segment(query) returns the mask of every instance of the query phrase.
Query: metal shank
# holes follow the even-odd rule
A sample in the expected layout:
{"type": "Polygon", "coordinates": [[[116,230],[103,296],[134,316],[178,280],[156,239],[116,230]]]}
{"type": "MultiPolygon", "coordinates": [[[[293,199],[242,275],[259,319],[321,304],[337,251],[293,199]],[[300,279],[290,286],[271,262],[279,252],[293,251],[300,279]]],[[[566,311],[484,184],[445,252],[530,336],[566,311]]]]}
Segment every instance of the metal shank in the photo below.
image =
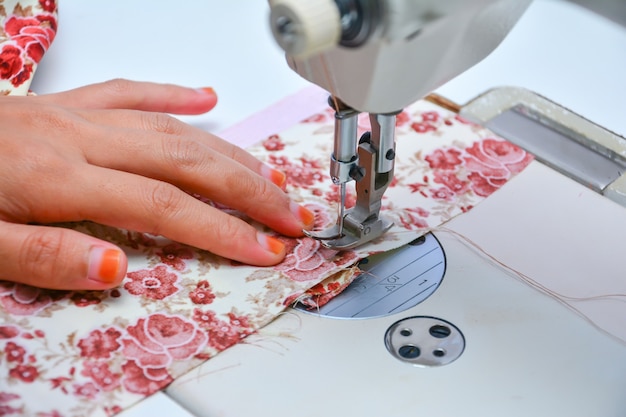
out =
{"type": "Polygon", "coordinates": [[[335,225],[319,232],[305,232],[307,236],[321,240],[325,247],[336,249],[348,249],[361,245],[382,235],[394,224],[380,214],[382,197],[393,178],[395,154],[395,124],[396,114],[370,114],[371,132],[364,133],[358,145],[356,162],[352,161],[351,167],[346,177],[345,170],[340,178],[337,174],[337,167],[333,167],[333,161],[340,163],[345,161],[337,161],[337,154],[346,160],[351,152],[344,144],[354,142],[346,136],[348,131],[353,135],[356,144],[356,128],[346,127],[347,120],[356,122],[358,113],[351,109],[349,119],[338,111],[336,115],[334,155],[331,159],[331,176],[336,184],[340,184],[342,189],[339,216],[335,225]],[[345,183],[356,179],[356,203],[353,208],[345,210],[345,183]]]}

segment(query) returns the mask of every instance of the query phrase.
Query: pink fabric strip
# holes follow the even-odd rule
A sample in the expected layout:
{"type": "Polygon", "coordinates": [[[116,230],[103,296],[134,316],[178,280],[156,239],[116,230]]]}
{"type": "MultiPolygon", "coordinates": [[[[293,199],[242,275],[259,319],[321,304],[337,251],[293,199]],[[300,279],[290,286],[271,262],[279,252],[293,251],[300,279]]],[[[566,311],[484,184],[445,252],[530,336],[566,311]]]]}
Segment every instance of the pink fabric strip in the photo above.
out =
{"type": "Polygon", "coordinates": [[[317,86],[313,85],[281,100],[237,124],[226,129],[219,133],[219,136],[241,147],[246,148],[274,134],[282,131],[313,114],[318,113],[328,106],[327,101],[328,93],[317,86]]]}

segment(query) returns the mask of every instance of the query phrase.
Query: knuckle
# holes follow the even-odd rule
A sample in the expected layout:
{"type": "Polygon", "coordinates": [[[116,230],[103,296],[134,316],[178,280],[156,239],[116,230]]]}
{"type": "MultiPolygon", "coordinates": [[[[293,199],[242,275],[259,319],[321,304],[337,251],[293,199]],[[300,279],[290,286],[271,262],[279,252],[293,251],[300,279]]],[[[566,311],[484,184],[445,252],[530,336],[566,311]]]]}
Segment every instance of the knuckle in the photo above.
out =
{"type": "Polygon", "coordinates": [[[229,189],[236,189],[240,195],[247,197],[241,201],[243,210],[247,212],[256,207],[260,207],[265,203],[274,199],[280,198],[280,195],[275,195],[275,189],[266,181],[259,180],[252,175],[234,175],[229,177],[229,181],[227,182],[229,189]]]}
{"type": "Polygon", "coordinates": [[[143,115],[143,123],[146,130],[175,135],[182,133],[183,127],[183,123],[168,114],[155,112],[145,112],[143,115]]]}
{"type": "Polygon", "coordinates": [[[66,267],[63,254],[63,235],[54,230],[43,229],[29,235],[23,242],[18,257],[18,262],[25,274],[33,276],[38,276],[41,271],[52,276],[60,275],[66,267]]]}
{"type": "Polygon", "coordinates": [[[193,140],[175,139],[167,139],[163,141],[163,153],[166,159],[176,171],[186,171],[190,169],[196,169],[201,165],[212,159],[201,144],[193,140]]]}
{"type": "Polygon", "coordinates": [[[113,96],[124,96],[128,95],[132,91],[134,87],[134,83],[128,80],[121,78],[116,78],[104,82],[102,85],[105,91],[109,94],[113,96]]]}
{"type": "Polygon", "coordinates": [[[177,216],[183,210],[184,206],[183,198],[184,193],[174,186],[164,182],[158,182],[155,186],[151,188],[146,197],[146,203],[148,212],[153,220],[153,231],[157,232],[161,229],[160,224],[177,216]]]}
{"type": "Polygon", "coordinates": [[[242,235],[242,223],[237,217],[229,217],[229,218],[216,224],[211,230],[211,237],[214,243],[223,249],[224,248],[228,248],[228,253],[224,254],[225,256],[230,257],[239,253],[242,249],[245,250],[245,248],[240,248],[244,241],[237,237],[242,235]]]}

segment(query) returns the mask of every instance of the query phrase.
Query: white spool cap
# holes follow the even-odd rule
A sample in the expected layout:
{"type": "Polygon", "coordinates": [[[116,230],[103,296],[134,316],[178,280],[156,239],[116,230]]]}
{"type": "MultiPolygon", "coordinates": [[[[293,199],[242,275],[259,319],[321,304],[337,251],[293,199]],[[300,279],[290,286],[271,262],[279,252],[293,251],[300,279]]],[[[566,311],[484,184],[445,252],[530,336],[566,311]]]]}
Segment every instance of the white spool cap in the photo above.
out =
{"type": "Polygon", "coordinates": [[[341,17],[336,3],[332,0],[270,0],[271,13],[270,21],[273,34],[277,42],[286,53],[295,57],[303,58],[335,46],[339,42],[341,34],[341,17]]]}

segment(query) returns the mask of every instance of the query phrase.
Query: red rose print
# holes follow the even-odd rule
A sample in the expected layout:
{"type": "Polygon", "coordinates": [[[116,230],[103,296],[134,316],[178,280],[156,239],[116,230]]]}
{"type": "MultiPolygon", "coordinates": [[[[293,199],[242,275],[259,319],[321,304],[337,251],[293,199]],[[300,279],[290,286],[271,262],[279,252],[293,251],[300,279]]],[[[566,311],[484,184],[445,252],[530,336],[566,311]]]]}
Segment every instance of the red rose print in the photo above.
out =
{"type": "Polygon", "coordinates": [[[283,156],[278,157],[274,155],[269,155],[269,163],[281,170],[286,174],[288,184],[302,188],[309,188],[317,183],[324,181],[325,177],[325,171],[322,170],[322,164],[318,161],[305,158],[301,158],[300,165],[297,165],[283,156]]]}
{"type": "Polygon", "coordinates": [[[434,182],[441,184],[447,187],[448,189],[456,194],[462,194],[466,192],[468,187],[468,182],[460,180],[453,172],[447,171],[434,171],[434,182]]]}
{"type": "Polygon", "coordinates": [[[442,150],[444,149],[438,149],[429,155],[426,156],[425,159],[429,164],[430,168],[434,169],[451,170],[455,168],[462,163],[461,155],[461,151],[453,148],[442,150]]]}
{"type": "Polygon", "coordinates": [[[8,339],[13,338],[19,335],[20,331],[16,326],[8,325],[2,325],[4,326],[0,326],[0,339],[8,339]]]}
{"type": "Polygon", "coordinates": [[[52,13],[56,10],[56,4],[55,0],[39,0],[39,4],[42,9],[47,12],[52,13]]]}
{"type": "Polygon", "coordinates": [[[281,140],[279,136],[277,135],[272,135],[266,139],[263,143],[264,148],[268,151],[279,151],[284,149],[285,145],[281,140]]]}
{"type": "Polygon", "coordinates": [[[0,303],[7,312],[16,315],[35,315],[48,306],[54,301],[60,300],[66,296],[69,292],[61,291],[45,290],[21,284],[16,284],[5,282],[0,283],[0,303]]]}
{"type": "Polygon", "coordinates": [[[316,309],[326,304],[344,290],[352,283],[352,279],[348,279],[343,282],[330,282],[326,285],[322,282],[309,289],[303,297],[301,293],[297,298],[293,297],[289,298],[285,301],[284,305],[289,305],[297,300],[301,304],[310,309],[316,309]]]}
{"type": "Polygon", "coordinates": [[[302,239],[294,239],[278,238],[285,244],[288,255],[282,262],[274,267],[274,269],[282,272],[292,280],[302,282],[316,279],[333,269],[339,264],[345,265],[352,260],[356,260],[356,255],[351,251],[344,251],[340,257],[332,259],[337,255],[338,251],[323,247],[318,240],[308,238],[302,239]]]}
{"type": "Polygon", "coordinates": [[[468,177],[470,181],[472,190],[479,196],[486,197],[490,195],[502,186],[506,181],[505,179],[486,178],[476,172],[472,172],[468,177]]]}
{"type": "Polygon", "coordinates": [[[12,342],[8,342],[5,347],[5,352],[6,358],[8,362],[13,362],[22,363],[24,360],[24,356],[26,352],[24,348],[12,342]]]}
{"type": "Polygon", "coordinates": [[[221,351],[233,345],[239,341],[241,337],[240,336],[237,328],[224,321],[216,319],[210,323],[211,324],[207,330],[209,335],[209,344],[214,348],[221,351]]]}
{"type": "Polygon", "coordinates": [[[454,193],[451,191],[446,187],[442,187],[438,188],[429,190],[431,191],[432,198],[440,200],[444,200],[448,201],[452,199],[454,197],[454,193]]]}
{"type": "Polygon", "coordinates": [[[5,22],[5,31],[9,37],[17,43],[17,45],[25,51],[27,56],[36,63],[39,62],[55,37],[56,23],[56,19],[51,15],[38,15],[31,17],[11,16],[5,22]]]}
{"type": "Polygon", "coordinates": [[[3,392],[0,391],[0,416],[7,416],[12,414],[19,415],[23,415],[23,409],[15,408],[5,403],[8,403],[14,400],[17,400],[21,398],[19,395],[11,393],[3,392]]]}
{"type": "Polygon", "coordinates": [[[240,334],[248,335],[253,333],[254,331],[250,323],[249,317],[245,316],[237,315],[231,312],[232,313],[228,313],[229,321],[230,325],[237,328],[240,334]]]}
{"type": "Polygon", "coordinates": [[[193,314],[193,320],[197,322],[202,328],[206,329],[210,326],[212,321],[216,320],[216,314],[210,310],[204,311],[196,307],[193,314]]]}
{"type": "Polygon", "coordinates": [[[506,141],[493,139],[486,139],[482,141],[476,142],[470,147],[466,148],[465,152],[470,155],[464,158],[467,168],[486,177],[502,178],[507,179],[513,174],[520,172],[532,159],[532,155],[527,153],[522,149],[506,141]]]}
{"type": "Polygon", "coordinates": [[[131,359],[122,365],[123,377],[123,384],[126,390],[130,392],[140,394],[146,396],[154,393],[160,390],[172,382],[174,380],[165,369],[146,369],[138,366],[136,362],[131,359]]]}
{"type": "Polygon", "coordinates": [[[30,79],[33,72],[33,65],[31,64],[27,64],[23,67],[22,71],[15,76],[11,79],[11,82],[13,86],[18,87],[28,80],[29,79],[30,79]]]}
{"type": "Polygon", "coordinates": [[[186,247],[174,243],[166,246],[158,254],[162,262],[166,264],[179,271],[185,270],[186,266],[184,259],[193,259],[193,254],[190,248],[186,247]]]}
{"type": "Polygon", "coordinates": [[[128,272],[127,277],[131,280],[124,283],[124,287],[128,292],[134,295],[138,295],[157,300],[161,300],[170,296],[179,291],[179,287],[176,284],[178,280],[178,276],[174,273],[168,272],[167,267],[163,265],[159,265],[154,270],[142,270],[134,272],[128,272]]]}
{"type": "Polygon", "coordinates": [[[107,363],[90,361],[85,361],[83,365],[83,370],[81,371],[81,375],[89,377],[94,381],[98,388],[106,392],[114,390],[116,388],[120,385],[121,374],[114,374],[110,369],[107,363]]]}
{"type": "Polygon", "coordinates": [[[87,307],[87,306],[101,303],[102,292],[87,291],[89,292],[77,292],[73,294],[70,298],[73,303],[78,307],[87,307]]]}
{"type": "Polygon", "coordinates": [[[20,395],[0,391],[0,416],[7,416],[12,415],[23,416],[25,411],[21,408],[17,408],[5,403],[8,403],[12,401],[21,399],[20,395]]]}
{"type": "Polygon", "coordinates": [[[396,127],[399,127],[404,125],[408,123],[411,119],[407,111],[403,111],[396,115],[396,127]]]}
{"type": "Polygon", "coordinates": [[[84,397],[91,399],[95,398],[99,392],[98,386],[90,382],[82,384],[74,384],[74,395],[84,397]]]}
{"type": "Polygon", "coordinates": [[[111,417],[116,415],[122,412],[123,410],[123,408],[122,407],[118,405],[113,405],[115,406],[106,406],[105,405],[104,410],[107,416],[111,417]]]}
{"type": "Polygon", "coordinates": [[[425,133],[429,131],[434,131],[438,129],[433,125],[429,123],[425,122],[415,122],[411,124],[411,127],[415,132],[420,133],[425,133]]]}
{"type": "Polygon", "coordinates": [[[425,197],[427,197],[427,195],[424,190],[424,188],[428,187],[428,183],[410,183],[412,184],[407,184],[407,187],[410,189],[411,193],[419,193],[425,197]]]}
{"type": "Polygon", "coordinates": [[[121,346],[118,340],[121,336],[121,332],[113,328],[109,328],[104,331],[98,330],[94,330],[90,332],[89,336],[80,340],[77,345],[81,352],[81,357],[95,359],[107,359],[111,357],[113,352],[117,351],[121,346]]]}
{"type": "Polygon", "coordinates": [[[508,142],[494,139],[487,139],[475,143],[470,147],[465,150],[467,155],[463,159],[468,170],[472,171],[468,178],[472,185],[472,189],[477,195],[485,197],[489,195],[494,191],[502,186],[507,180],[527,166],[533,159],[532,155],[526,152],[520,148],[508,142]]]}
{"type": "Polygon", "coordinates": [[[428,224],[425,219],[430,215],[426,210],[419,208],[415,208],[411,209],[407,209],[403,210],[399,217],[400,217],[400,222],[404,228],[409,230],[427,228],[428,224]]]}
{"type": "Polygon", "coordinates": [[[22,50],[19,48],[9,43],[4,43],[1,48],[0,53],[0,79],[4,79],[7,80],[12,78],[18,74],[22,70],[24,63],[22,56],[22,50]]]}
{"type": "Polygon", "coordinates": [[[215,296],[212,291],[209,282],[205,280],[197,282],[196,289],[190,292],[189,296],[194,304],[208,304],[212,303],[215,298],[215,296]]]}
{"type": "Polygon", "coordinates": [[[435,111],[428,111],[422,113],[422,121],[425,122],[437,122],[439,119],[439,114],[435,111]]]}
{"type": "Polygon", "coordinates": [[[26,365],[20,364],[14,368],[9,371],[9,376],[13,378],[19,379],[24,382],[28,383],[32,383],[39,375],[38,369],[31,365],[26,365]]]}
{"type": "Polygon", "coordinates": [[[334,265],[330,260],[337,254],[337,251],[323,247],[318,240],[308,238],[295,240],[279,238],[286,246],[288,255],[282,262],[274,267],[275,270],[281,271],[291,279],[295,281],[307,281],[316,279],[325,273],[333,269],[334,265]]]}
{"type": "Polygon", "coordinates": [[[158,313],[138,320],[136,325],[127,327],[128,336],[122,340],[124,346],[123,351],[127,358],[135,360],[139,366],[150,368],[163,368],[171,364],[173,360],[182,360],[191,358],[205,346],[207,341],[207,336],[204,332],[197,328],[195,324],[177,316],[170,316],[158,313]]]}
{"type": "Polygon", "coordinates": [[[210,346],[219,351],[221,351],[233,345],[246,336],[254,332],[249,322],[248,316],[239,316],[233,313],[228,314],[229,320],[228,322],[218,319],[216,315],[213,311],[203,311],[199,309],[194,309],[194,319],[202,328],[206,330],[209,336],[208,342],[210,346]]]}
{"type": "Polygon", "coordinates": [[[473,123],[464,118],[457,114],[458,115],[455,115],[454,119],[463,124],[473,124],[473,123]]]}

